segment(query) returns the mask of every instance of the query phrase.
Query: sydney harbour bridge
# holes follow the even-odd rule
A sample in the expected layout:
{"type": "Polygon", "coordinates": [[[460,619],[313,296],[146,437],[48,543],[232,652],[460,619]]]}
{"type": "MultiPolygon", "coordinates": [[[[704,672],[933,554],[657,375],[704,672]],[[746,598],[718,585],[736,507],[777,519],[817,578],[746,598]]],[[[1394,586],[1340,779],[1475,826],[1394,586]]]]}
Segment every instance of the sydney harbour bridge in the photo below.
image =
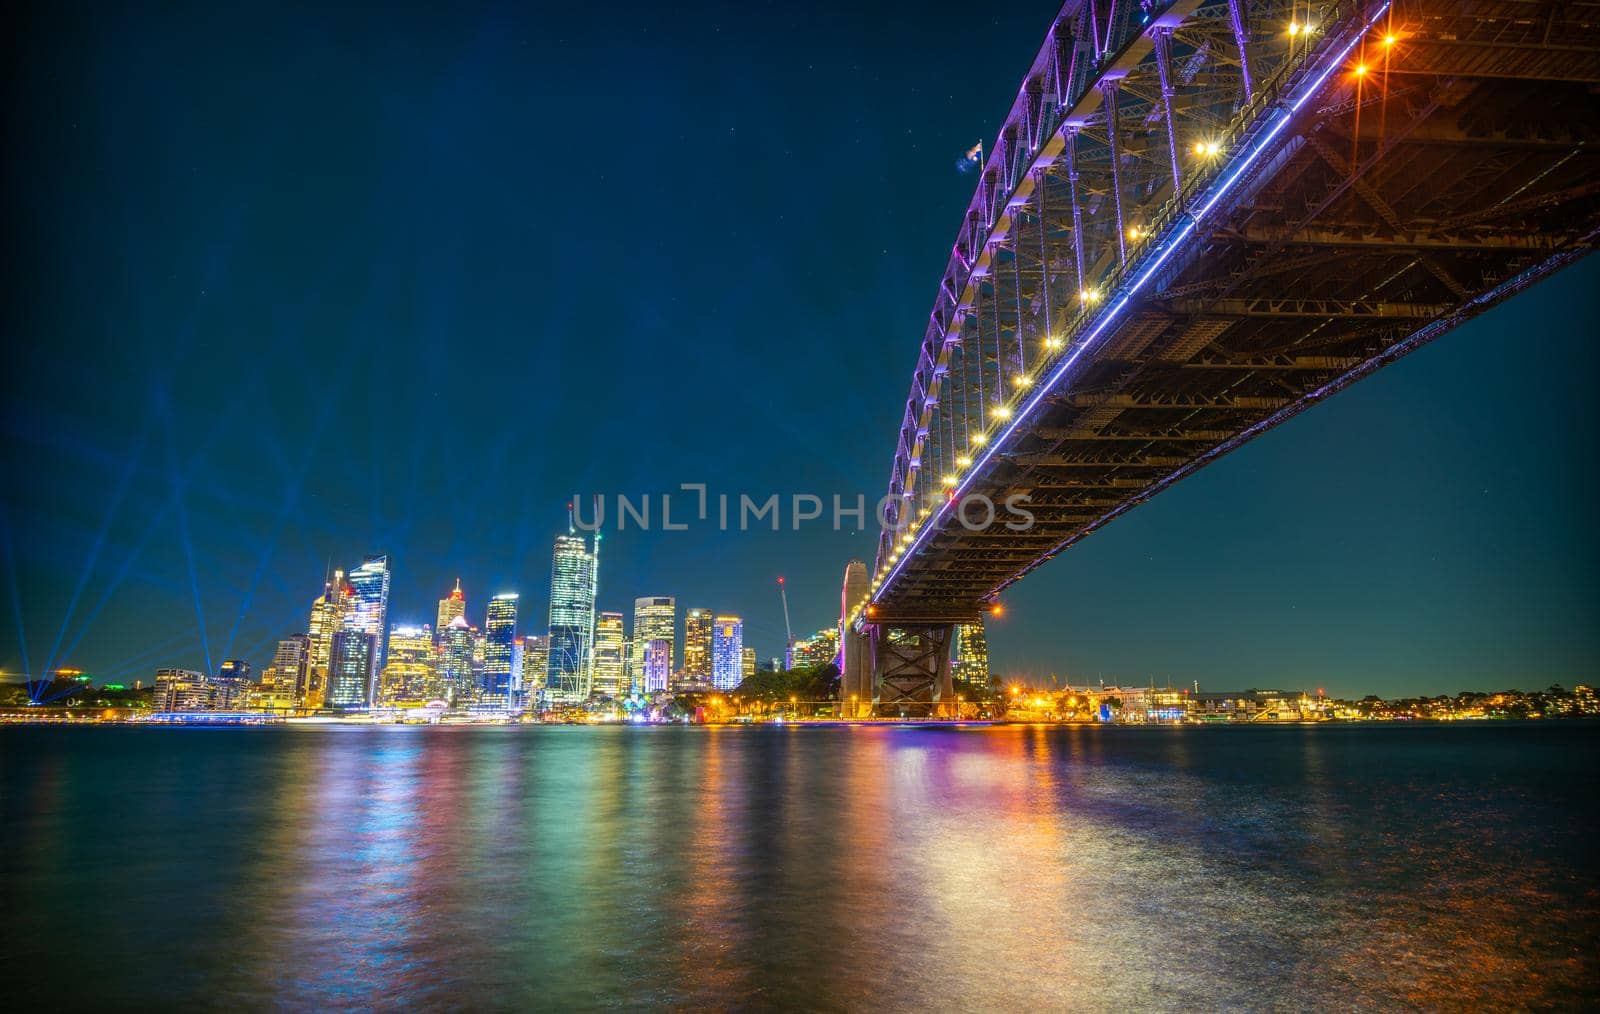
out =
{"type": "Polygon", "coordinates": [[[921,338],[890,470],[888,520],[872,566],[853,562],[843,587],[844,698],[861,714],[950,714],[952,626],[980,618],[1007,587],[1106,523],[1215,459],[1584,256],[1600,224],[1600,3],[1535,0],[1175,0],[1069,0],[1053,23],[983,164],[921,338]],[[995,505],[1026,495],[1031,525],[1010,525],[969,504],[980,495],[995,505]]]}

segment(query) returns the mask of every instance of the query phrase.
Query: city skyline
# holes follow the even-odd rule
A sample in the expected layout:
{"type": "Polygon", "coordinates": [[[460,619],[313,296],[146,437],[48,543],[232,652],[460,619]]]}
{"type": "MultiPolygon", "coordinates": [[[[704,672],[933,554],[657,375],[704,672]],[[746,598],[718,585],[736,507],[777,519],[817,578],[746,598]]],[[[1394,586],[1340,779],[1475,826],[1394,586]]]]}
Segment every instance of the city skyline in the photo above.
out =
{"type": "MultiPolygon", "coordinates": [[[[611,167],[579,165],[576,185],[617,199],[586,210],[506,198],[574,185],[550,154],[553,136],[579,151],[612,144],[602,98],[567,94],[556,38],[606,35],[591,11],[562,12],[523,48],[479,22],[442,31],[416,10],[354,33],[372,44],[339,59],[315,46],[304,78],[270,60],[253,21],[231,11],[197,26],[171,12],[102,14],[105,35],[82,40],[72,19],[36,11],[40,48],[18,65],[18,93],[50,97],[18,108],[17,231],[36,253],[8,280],[5,468],[17,477],[0,505],[0,670],[66,667],[132,678],[165,664],[212,670],[225,657],[264,659],[305,618],[303,576],[370,549],[397,561],[395,602],[430,602],[460,574],[471,589],[520,591],[523,617],[544,615],[551,517],[576,496],[655,493],[720,478],[725,489],[879,495],[911,360],[956,220],[974,184],[951,163],[994,129],[1055,5],[1021,6],[976,21],[903,23],[880,11],[824,28],[792,12],[781,25],[644,11],[636,27],[662,46],[716,36],[704,75],[649,76],[622,66],[617,88],[700,113],[642,125],[641,149],[667,153],[645,190],[619,189],[611,167]],[[807,56],[778,61],[750,91],[721,88],[776,29],[807,56]],[[371,86],[419,113],[354,143],[346,125],[371,121],[371,86]],[[529,376],[589,376],[596,348],[608,369],[524,402],[529,376]],[[209,81],[216,40],[238,51],[240,75],[209,81]],[[536,129],[514,95],[562,94],[536,129]],[[861,165],[894,166],[893,187],[862,185],[861,165]],[[261,116],[240,121],[264,81],[275,98],[261,116]],[[828,398],[805,399],[801,379],[826,372],[828,398]],[[119,223],[114,243],[74,244],[109,222],[119,223]],[[951,88],[947,67],[962,66],[981,86],[951,88]],[[559,257],[528,238],[570,236],[559,257]],[[903,30],[908,45],[885,55],[878,40],[903,30]],[[82,57],[99,69],[91,81],[66,70],[82,57]],[[133,55],[159,43],[170,59],[142,62],[133,55]],[[860,221],[881,222],[881,240],[852,232],[860,221]],[[707,227],[705,208],[742,208],[707,227]]],[[[1413,693],[1576,680],[1600,667],[1594,478],[1566,463],[1595,458],[1596,289],[1600,263],[1579,264],[1218,462],[1120,519],[1015,588],[988,636],[996,668],[1018,674],[1197,679],[1216,686],[1299,682],[1345,692],[1413,693]],[[1563,370],[1503,351],[1517,336],[1533,334],[1563,370]]],[[[612,532],[600,605],[628,613],[630,595],[670,590],[681,606],[735,606],[764,658],[786,639],[773,576],[786,575],[797,632],[832,621],[843,561],[872,558],[872,532],[612,532]]],[[[268,29],[281,51],[348,30],[352,15],[326,11],[268,29]]]]}

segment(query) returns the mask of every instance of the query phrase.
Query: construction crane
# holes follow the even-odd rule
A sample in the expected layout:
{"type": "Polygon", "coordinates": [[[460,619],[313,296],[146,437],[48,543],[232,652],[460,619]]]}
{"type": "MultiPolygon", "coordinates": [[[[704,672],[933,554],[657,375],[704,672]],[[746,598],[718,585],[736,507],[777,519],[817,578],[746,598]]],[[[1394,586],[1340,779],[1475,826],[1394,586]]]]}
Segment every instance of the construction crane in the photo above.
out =
{"type": "Polygon", "coordinates": [[[777,580],[784,613],[786,633],[786,646],[783,663],[786,670],[792,665],[794,641],[787,602],[785,580],[780,575],[777,580]]]}

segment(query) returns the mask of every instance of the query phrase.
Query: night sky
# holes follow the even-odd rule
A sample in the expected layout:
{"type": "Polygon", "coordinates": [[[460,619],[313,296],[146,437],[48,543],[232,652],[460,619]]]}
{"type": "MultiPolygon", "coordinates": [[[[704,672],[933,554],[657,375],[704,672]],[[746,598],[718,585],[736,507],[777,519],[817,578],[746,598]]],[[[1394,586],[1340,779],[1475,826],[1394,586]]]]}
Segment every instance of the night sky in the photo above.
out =
{"type": "MultiPolygon", "coordinates": [[[[425,622],[459,574],[476,624],[492,592],[521,591],[527,633],[545,628],[551,548],[573,494],[658,493],[694,481],[728,493],[881,494],[918,342],[972,183],[955,162],[976,139],[991,140],[1055,10],[1048,1],[954,7],[852,4],[612,5],[344,9],[47,3],[5,15],[4,485],[0,529],[0,669],[73,665],[107,679],[147,679],[158,665],[204,666],[238,654],[264,666],[276,638],[302,629],[326,568],[387,551],[394,570],[390,620],[425,622]]],[[[1257,441],[1111,525],[1011,591],[989,641],[1003,673],[1397,694],[1593,680],[1600,660],[1596,386],[1600,262],[1574,268],[1257,441]]],[[[598,607],[631,613],[634,596],[660,594],[746,616],[746,639],[764,658],[782,650],[783,622],[773,578],[786,574],[797,632],[835,621],[844,562],[872,552],[872,536],[815,525],[800,532],[612,532],[604,544],[598,607]]]]}

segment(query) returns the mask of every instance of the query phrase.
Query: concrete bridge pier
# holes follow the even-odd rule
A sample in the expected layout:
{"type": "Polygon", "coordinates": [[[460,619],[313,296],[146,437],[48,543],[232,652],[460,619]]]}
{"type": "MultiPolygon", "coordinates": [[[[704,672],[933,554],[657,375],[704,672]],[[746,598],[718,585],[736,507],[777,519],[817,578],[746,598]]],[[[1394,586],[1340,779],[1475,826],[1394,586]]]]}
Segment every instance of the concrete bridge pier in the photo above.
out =
{"type": "Polygon", "coordinates": [[[839,668],[841,675],[840,699],[842,716],[850,719],[872,717],[875,687],[872,677],[873,668],[871,636],[865,630],[857,629],[850,619],[852,613],[868,594],[869,586],[865,562],[852,559],[846,566],[841,599],[839,668]]]}

